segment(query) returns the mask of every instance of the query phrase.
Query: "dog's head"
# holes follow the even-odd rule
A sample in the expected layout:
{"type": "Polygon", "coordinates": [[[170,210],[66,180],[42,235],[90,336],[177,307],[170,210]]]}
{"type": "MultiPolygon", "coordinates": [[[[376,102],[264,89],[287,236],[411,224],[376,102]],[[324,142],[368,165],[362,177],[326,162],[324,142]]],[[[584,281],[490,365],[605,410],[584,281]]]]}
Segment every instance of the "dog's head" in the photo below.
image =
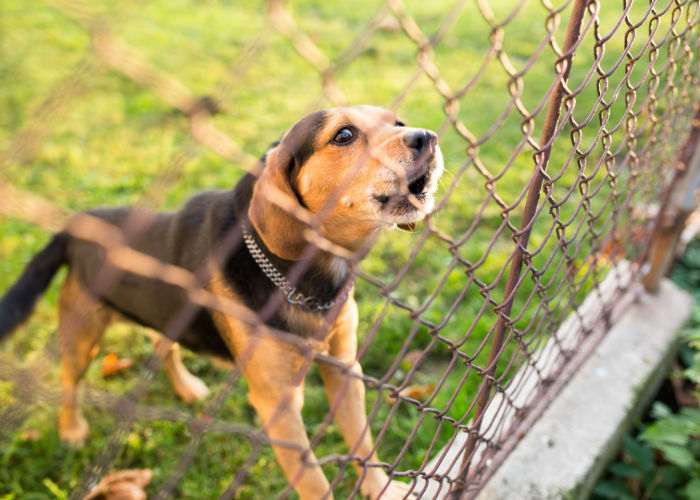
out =
{"type": "Polygon", "coordinates": [[[322,236],[333,243],[352,251],[358,250],[378,227],[395,225],[410,230],[433,209],[437,181],[443,170],[443,161],[435,133],[428,130],[408,127],[390,110],[369,106],[352,106],[315,112],[303,118],[284,134],[280,142],[267,152],[264,168],[256,183],[249,211],[249,218],[269,249],[282,258],[293,260],[299,257],[307,243],[303,236],[305,226],[293,212],[303,212],[302,207],[319,216],[322,236]]]}

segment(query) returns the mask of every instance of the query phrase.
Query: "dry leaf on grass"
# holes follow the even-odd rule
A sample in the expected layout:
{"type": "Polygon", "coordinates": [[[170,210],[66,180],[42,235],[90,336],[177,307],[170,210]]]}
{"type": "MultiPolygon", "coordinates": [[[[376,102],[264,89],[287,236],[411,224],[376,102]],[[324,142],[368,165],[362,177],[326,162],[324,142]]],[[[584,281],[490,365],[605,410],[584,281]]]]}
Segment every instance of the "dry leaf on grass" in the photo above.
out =
{"type": "Polygon", "coordinates": [[[34,428],[30,428],[23,431],[20,436],[20,441],[39,441],[42,437],[40,431],[34,428]]]}
{"type": "MultiPolygon", "coordinates": [[[[400,397],[405,397],[421,401],[421,400],[425,399],[432,393],[435,388],[435,384],[425,384],[423,385],[412,385],[408,386],[403,389],[398,393],[400,397]]],[[[398,399],[390,394],[387,396],[387,400],[390,404],[394,404],[398,399]]]]}
{"type": "Polygon", "coordinates": [[[146,500],[146,494],[144,490],[152,478],[152,471],[149,469],[137,469],[133,470],[125,470],[112,472],[104,476],[100,482],[89,493],[83,500],[146,500]]]}
{"type": "Polygon", "coordinates": [[[408,365],[412,366],[417,363],[417,362],[424,354],[425,353],[421,350],[412,350],[407,353],[403,358],[403,362],[408,364],[408,365]]]}
{"type": "Polygon", "coordinates": [[[121,359],[114,353],[109,353],[103,358],[102,365],[102,376],[107,377],[123,371],[128,369],[133,365],[133,361],[127,358],[121,359]]]}

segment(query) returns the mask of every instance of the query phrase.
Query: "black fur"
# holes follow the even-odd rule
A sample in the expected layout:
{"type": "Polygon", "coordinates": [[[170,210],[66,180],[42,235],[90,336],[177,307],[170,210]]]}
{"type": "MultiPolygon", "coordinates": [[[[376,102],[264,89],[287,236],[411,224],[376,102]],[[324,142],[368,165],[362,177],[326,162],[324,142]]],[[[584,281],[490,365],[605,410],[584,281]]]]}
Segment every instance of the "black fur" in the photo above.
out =
{"type": "Polygon", "coordinates": [[[315,152],[318,133],[323,127],[326,121],[327,115],[325,111],[318,111],[307,116],[303,119],[290,130],[287,137],[284,142],[290,144],[292,150],[296,168],[301,168],[312,155],[315,152]]]}
{"type": "MultiPolygon", "coordinates": [[[[273,295],[277,292],[277,288],[261,270],[250,254],[242,240],[231,253],[223,269],[226,285],[253,311],[258,312],[262,310],[273,295]]],[[[184,346],[196,352],[206,353],[223,358],[232,358],[231,354],[219,333],[208,310],[200,310],[196,316],[175,339],[184,346]]],[[[216,240],[220,241],[226,237],[229,231],[240,231],[240,221],[247,221],[247,213],[256,179],[253,175],[247,174],[239,182],[234,189],[227,216],[222,218],[221,224],[217,229],[216,240]]],[[[331,301],[339,292],[342,286],[334,286],[332,277],[326,275],[322,270],[312,266],[304,272],[297,286],[298,290],[307,296],[314,296],[322,302],[331,301]]],[[[161,331],[167,328],[167,323],[160,322],[124,307],[116,301],[111,300],[107,293],[100,298],[112,308],[133,322],[161,331]]],[[[287,274],[295,263],[281,259],[270,253],[249,222],[248,227],[261,248],[280,271],[287,274]]],[[[295,331],[277,311],[265,322],[270,327],[304,336],[314,335],[314,331],[295,331]]],[[[146,278],[127,274],[122,281],[130,276],[136,286],[143,286],[146,278]]],[[[188,227],[190,223],[197,225],[201,223],[194,212],[183,228],[188,227]]],[[[184,296],[179,306],[170,311],[167,316],[171,317],[187,303],[184,296]]],[[[164,294],[167,287],[153,280],[152,286],[165,287],[160,295],[164,294]]],[[[310,314],[324,314],[318,312],[310,314]]]]}
{"type": "Polygon", "coordinates": [[[37,301],[48,287],[53,277],[59,269],[66,261],[66,249],[67,235],[61,232],[55,235],[49,244],[32,259],[17,282],[12,286],[0,300],[0,340],[8,335],[29,317],[37,301]]]}
{"type": "MultiPolygon", "coordinates": [[[[185,327],[184,331],[177,331],[178,337],[173,339],[194,352],[209,354],[224,359],[233,359],[231,352],[219,334],[210,313],[206,310],[200,309],[192,320],[185,327]]],[[[103,297],[101,300],[127,319],[137,324],[154,329],[163,333],[159,327],[129,312],[124,310],[107,299],[103,297]]]]}
{"type": "Polygon", "coordinates": [[[316,150],[318,133],[323,127],[327,119],[327,115],[325,111],[318,111],[307,116],[291,129],[285,139],[285,143],[289,144],[292,151],[293,162],[288,166],[289,170],[288,173],[291,187],[293,192],[302,206],[308,208],[300,194],[296,184],[296,180],[302,167],[313,154],[316,150]]]}
{"type": "MultiPolygon", "coordinates": [[[[261,311],[270,298],[277,290],[276,286],[270,280],[261,270],[250,254],[245,244],[241,243],[232,253],[225,266],[224,275],[228,284],[242,299],[247,307],[256,312],[261,311]]],[[[343,285],[335,286],[332,278],[316,267],[311,266],[304,272],[296,286],[298,291],[307,296],[313,296],[321,302],[325,302],[335,299],[343,285]]],[[[235,198],[236,208],[235,218],[229,219],[221,229],[221,236],[236,226],[239,220],[247,220],[247,212],[256,178],[249,174],[239,182],[235,189],[235,198]]],[[[271,253],[266,247],[252,225],[248,222],[248,229],[255,239],[259,246],[279,271],[286,275],[290,272],[295,262],[282,259],[271,253]]],[[[293,332],[290,326],[276,313],[265,322],[271,327],[305,336],[311,335],[315,332],[293,332]]]]}

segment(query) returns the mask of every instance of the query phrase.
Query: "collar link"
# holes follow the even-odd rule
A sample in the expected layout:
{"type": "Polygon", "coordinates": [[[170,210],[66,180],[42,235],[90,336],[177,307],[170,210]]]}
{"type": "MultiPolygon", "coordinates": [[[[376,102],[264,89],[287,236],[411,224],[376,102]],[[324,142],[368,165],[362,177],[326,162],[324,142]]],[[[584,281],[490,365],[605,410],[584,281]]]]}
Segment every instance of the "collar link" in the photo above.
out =
{"type": "Polygon", "coordinates": [[[343,289],[334,299],[326,302],[321,302],[318,298],[311,296],[307,296],[297,290],[295,286],[290,282],[286,278],[269,259],[257,243],[251,234],[248,225],[244,223],[241,226],[244,241],[248,250],[260,269],[275,286],[285,294],[287,301],[291,304],[300,306],[307,311],[318,312],[325,312],[329,310],[338,303],[344,302],[347,297],[352,286],[352,280],[348,280],[343,289]]]}

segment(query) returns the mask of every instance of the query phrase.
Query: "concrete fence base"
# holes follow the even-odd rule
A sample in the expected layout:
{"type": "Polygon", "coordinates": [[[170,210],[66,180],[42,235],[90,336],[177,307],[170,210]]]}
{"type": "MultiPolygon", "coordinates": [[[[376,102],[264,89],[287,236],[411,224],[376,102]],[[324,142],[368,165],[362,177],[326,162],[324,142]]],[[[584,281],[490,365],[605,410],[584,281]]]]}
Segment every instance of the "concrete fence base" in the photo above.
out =
{"type": "MultiPolygon", "coordinates": [[[[623,435],[655,394],[668,371],[670,362],[678,350],[677,332],[687,320],[691,312],[692,298],[665,279],[656,295],[645,294],[640,286],[635,298],[569,380],[480,491],[477,500],[531,500],[587,498],[605,466],[617,452],[623,435]]],[[[500,405],[497,400],[486,410],[485,421],[502,418],[505,429],[515,416],[514,408],[525,408],[540,379],[549,375],[557,365],[557,349],[572,347],[580,330],[582,320],[588,327],[599,323],[603,305],[614,299],[618,285],[631,282],[630,265],[622,261],[610,272],[596,292],[588,295],[579,309],[579,315],[566,320],[539,353],[535,368],[528,366],[515,375],[511,385],[521,389],[508,397],[511,405],[500,405]],[[496,415],[504,407],[505,414],[496,415]]],[[[455,480],[461,468],[466,436],[461,433],[432,459],[425,470],[455,480]]],[[[434,479],[418,479],[416,491],[424,498],[446,499],[449,488],[434,479]]],[[[483,450],[477,449],[472,463],[477,463],[483,450]]]]}
{"type": "Polygon", "coordinates": [[[689,318],[692,305],[691,297],[668,281],[664,281],[657,295],[640,294],[639,300],[630,306],[513,451],[481,490],[478,500],[511,500],[580,499],[587,498],[606,465],[616,454],[624,433],[630,429],[635,419],[650,402],[668,372],[670,363],[677,351],[678,341],[677,332],[689,318]]]}

